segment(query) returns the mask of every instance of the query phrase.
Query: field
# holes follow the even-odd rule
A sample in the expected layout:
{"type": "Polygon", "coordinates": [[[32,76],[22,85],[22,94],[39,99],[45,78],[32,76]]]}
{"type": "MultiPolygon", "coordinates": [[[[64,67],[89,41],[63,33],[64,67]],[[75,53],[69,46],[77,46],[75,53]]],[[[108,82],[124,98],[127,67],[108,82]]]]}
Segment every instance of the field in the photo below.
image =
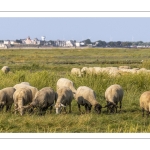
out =
{"type": "MultiPolygon", "coordinates": [[[[11,72],[7,74],[0,73],[0,89],[7,87],[13,86],[18,83],[23,82],[28,82],[39,89],[49,86],[56,90],[56,83],[59,78],[64,77],[73,81],[76,89],[83,85],[91,87],[96,93],[98,102],[103,106],[106,104],[104,96],[104,93],[107,87],[116,83],[122,85],[124,92],[122,111],[120,113],[112,114],[107,114],[105,107],[100,115],[96,114],[92,108],[91,114],[80,114],[78,110],[76,101],[73,99],[72,106],[72,114],[65,114],[55,115],[55,108],[50,115],[49,109],[43,117],[36,114],[30,115],[26,113],[23,117],[16,113],[16,116],[13,112],[13,106],[12,108],[12,112],[0,112],[0,132],[3,133],[150,133],[150,118],[142,117],[142,113],[139,104],[139,96],[145,91],[150,90],[150,74],[146,74],[142,73],[138,74],[125,74],[118,77],[111,77],[107,74],[93,75],[85,75],[81,77],[74,76],[70,74],[71,68],[76,67],[81,68],[85,66],[87,67],[100,66],[102,67],[109,66],[117,67],[123,65],[127,65],[133,68],[143,68],[150,69],[150,49],[105,49],[88,48],[86,49],[25,49],[10,49],[0,50],[0,67],[7,65],[11,68],[11,72]]],[[[81,110],[85,110],[83,106],[81,110]]]]}

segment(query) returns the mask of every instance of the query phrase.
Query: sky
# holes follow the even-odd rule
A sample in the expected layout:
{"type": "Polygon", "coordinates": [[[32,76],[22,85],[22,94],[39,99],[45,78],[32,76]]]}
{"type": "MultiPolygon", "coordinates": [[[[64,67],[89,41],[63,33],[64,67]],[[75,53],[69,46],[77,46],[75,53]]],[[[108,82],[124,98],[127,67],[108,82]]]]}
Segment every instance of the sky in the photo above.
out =
{"type": "Polygon", "coordinates": [[[108,42],[111,41],[137,41],[150,42],[150,17],[0,17],[0,40],[9,40],[24,39],[28,37],[29,35],[31,39],[37,38],[41,40],[41,36],[45,36],[47,41],[48,40],[72,40],[81,41],[86,39],[90,39],[93,42],[100,40],[108,42]]]}

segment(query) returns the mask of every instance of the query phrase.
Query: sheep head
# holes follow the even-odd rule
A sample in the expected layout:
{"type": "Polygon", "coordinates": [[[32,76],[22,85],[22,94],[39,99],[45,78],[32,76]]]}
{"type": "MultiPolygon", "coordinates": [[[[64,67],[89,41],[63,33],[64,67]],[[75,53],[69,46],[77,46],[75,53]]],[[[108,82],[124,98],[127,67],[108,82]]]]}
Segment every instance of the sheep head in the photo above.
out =
{"type": "Polygon", "coordinates": [[[94,108],[97,113],[100,114],[101,112],[102,106],[100,104],[96,104],[94,108]]]}

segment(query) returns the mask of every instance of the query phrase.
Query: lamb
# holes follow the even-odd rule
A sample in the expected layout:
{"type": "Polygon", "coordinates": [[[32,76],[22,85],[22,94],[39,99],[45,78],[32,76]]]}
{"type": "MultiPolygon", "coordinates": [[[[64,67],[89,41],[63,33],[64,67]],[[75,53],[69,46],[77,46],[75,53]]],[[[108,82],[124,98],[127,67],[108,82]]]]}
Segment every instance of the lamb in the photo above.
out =
{"type": "Polygon", "coordinates": [[[144,118],[144,111],[148,112],[147,113],[147,118],[149,116],[150,112],[150,91],[147,91],[143,93],[142,94],[140,97],[140,107],[142,110],[142,115],[144,118]]]}
{"type": "Polygon", "coordinates": [[[22,82],[22,83],[14,85],[13,87],[16,89],[23,88],[29,88],[31,90],[32,94],[32,101],[34,99],[35,95],[38,90],[37,88],[32,86],[28,85],[30,83],[26,82],[22,82]]]}
{"type": "Polygon", "coordinates": [[[24,115],[25,111],[26,110],[22,107],[24,106],[31,102],[32,100],[32,91],[28,88],[27,88],[23,87],[25,88],[20,88],[16,89],[16,90],[13,95],[14,102],[15,112],[15,114],[18,110],[21,116],[24,115]]]}
{"type": "Polygon", "coordinates": [[[40,113],[40,115],[44,114],[49,107],[50,107],[50,113],[51,111],[53,107],[52,107],[54,104],[57,98],[56,92],[50,87],[45,87],[43,88],[37,92],[34,99],[28,106],[24,106],[23,108],[28,109],[30,108],[32,113],[33,109],[34,108],[38,108],[40,113]]]}
{"type": "Polygon", "coordinates": [[[116,113],[117,113],[117,109],[118,105],[117,107],[118,101],[120,105],[120,112],[121,110],[122,104],[123,94],[124,94],[123,90],[121,86],[117,84],[115,84],[110,86],[106,89],[105,93],[105,97],[107,104],[105,107],[107,107],[107,111],[108,113],[110,109],[110,112],[114,112],[114,108],[116,109],[116,113]]]}
{"type": "Polygon", "coordinates": [[[10,112],[12,104],[14,103],[13,97],[14,91],[15,93],[15,88],[11,87],[6,87],[8,88],[4,88],[0,90],[0,108],[2,111],[5,105],[6,107],[6,113],[9,109],[10,112]]]}
{"type": "Polygon", "coordinates": [[[75,97],[76,90],[74,86],[74,83],[70,80],[66,78],[60,78],[57,82],[57,86],[56,84],[57,88],[56,86],[57,90],[61,87],[65,86],[70,88],[73,93],[74,97],[75,97]]]}
{"type": "Polygon", "coordinates": [[[60,87],[57,91],[57,96],[58,96],[55,106],[56,110],[56,114],[62,113],[61,112],[63,106],[66,113],[66,106],[69,105],[69,113],[71,113],[71,103],[73,98],[73,94],[70,88],[63,86],[65,87],[60,87]]]}
{"type": "Polygon", "coordinates": [[[1,70],[2,70],[3,73],[8,73],[10,70],[11,69],[7,66],[3,66],[1,70]]]}
{"type": "Polygon", "coordinates": [[[91,112],[91,109],[93,105],[95,111],[99,114],[101,113],[102,106],[100,105],[96,99],[96,95],[94,91],[95,90],[93,90],[90,88],[86,86],[80,86],[77,90],[75,97],[75,99],[77,102],[79,111],[81,112],[80,105],[85,106],[86,113],[87,112],[91,112]]]}
{"type": "Polygon", "coordinates": [[[80,68],[73,68],[72,67],[71,72],[72,75],[76,75],[80,77],[81,77],[81,73],[80,68]]]}

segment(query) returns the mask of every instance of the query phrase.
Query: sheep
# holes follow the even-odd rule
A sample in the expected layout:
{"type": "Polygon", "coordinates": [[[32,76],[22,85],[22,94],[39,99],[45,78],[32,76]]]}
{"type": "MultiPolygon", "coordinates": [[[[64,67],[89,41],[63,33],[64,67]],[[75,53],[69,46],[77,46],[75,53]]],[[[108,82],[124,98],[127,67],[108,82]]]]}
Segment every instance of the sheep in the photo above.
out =
{"type": "Polygon", "coordinates": [[[76,75],[80,77],[81,77],[81,73],[80,68],[73,68],[72,67],[71,72],[72,75],[76,75]]]}
{"type": "Polygon", "coordinates": [[[76,90],[74,86],[74,83],[70,80],[66,78],[60,78],[57,82],[56,86],[57,90],[56,88],[57,91],[60,87],[64,86],[69,87],[72,91],[75,98],[75,96],[76,90]]]}
{"type": "Polygon", "coordinates": [[[0,108],[2,111],[5,105],[6,107],[6,112],[9,110],[11,110],[11,107],[14,102],[13,97],[14,91],[15,93],[15,88],[11,87],[6,87],[8,88],[4,88],[0,90],[0,108]]]}
{"type": "Polygon", "coordinates": [[[3,66],[1,70],[2,70],[3,73],[8,73],[10,70],[11,69],[7,66],[3,66]]]}
{"type": "Polygon", "coordinates": [[[23,107],[23,108],[28,109],[30,108],[32,110],[30,110],[32,113],[33,109],[34,108],[38,108],[40,113],[40,115],[44,114],[49,107],[50,107],[50,113],[51,111],[53,107],[52,107],[56,101],[57,97],[57,95],[55,91],[50,87],[45,87],[43,88],[37,92],[33,101],[28,105],[23,107]]]}
{"type": "Polygon", "coordinates": [[[65,87],[60,87],[57,91],[57,96],[58,96],[55,106],[56,110],[56,114],[62,113],[61,112],[63,106],[66,113],[66,106],[69,105],[69,113],[71,113],[71,103],[73,98],[73,94],[70,88],[63,86],[65,87]]]}
{"type": "Polygon", "coordinates": [[[33,100],[35,95],[38,90],[37,88],[32,86],[28,85],[30,83],[26,82],[22,82],[22,83],[14,85],[13,87],[16,89],[22,88],[26,87],[24,88],[29,88],[31,90],[32,94],[32,100],[33,100]]]}
{"type": "Polygon", "coordinates": [[[147,111],[147,118],[149,116],[150,112],[150,91],[145,91],[147,92],[142,93],[140,97],[140,107],[142,110],[142,115],[144,118],[144,111],[147,111]]]}
{"type": "Polygon", "coordinates": [[[95,111],[99,114],[101,113],[102,106],[100,105],[96,99],[96,93],[90,88],[86,86],[81,86],[79,87],[78,88],[76,92],[75,99],[77,102],[79,111],[81,112],[80,105],[85,106],[86,113],[87,112],[91,112],[92,105],[93,106],[95,111]]]}
{"type": "Polygon", "coordinates": [[[81,74],[83,75],[87,73],[88,71],[88,67],[83,67],[81,70],[81,74]]]}
{"type": "Polygon", "coordinates": [[[102,68],[100,67],[93,67],[93,70],[94,74],[98,74],[102,72],[102,68]]]}
{"type": "Polygon", "coordinates": [[[107,107],[107,111],[108,113],[110,109],[110,112],[114,112],[114,108],[116,108],[116,112],[117,114],[117,109],[118,105],[117,107],[118,101],[120,105],[120,110],[121,112],[122,102],[124,92],[122,87],[120,85],[116,84],[110,86],[106,89],[105,93],[105,97],[107,104],[104,108],[107,107]]]}
{"type": "Polygon", "coordinates": [[[22,107],[24,106],[31,102],[32,100],[32,91],[28,88],[27,88],[23,87],[25,88],[20,88],[16,89],[16,90],[13,95],[14,103],[15,113],[15,115],[18,110],[21,116],[24,115],[25,111],[26,110],[22,107]]]}

